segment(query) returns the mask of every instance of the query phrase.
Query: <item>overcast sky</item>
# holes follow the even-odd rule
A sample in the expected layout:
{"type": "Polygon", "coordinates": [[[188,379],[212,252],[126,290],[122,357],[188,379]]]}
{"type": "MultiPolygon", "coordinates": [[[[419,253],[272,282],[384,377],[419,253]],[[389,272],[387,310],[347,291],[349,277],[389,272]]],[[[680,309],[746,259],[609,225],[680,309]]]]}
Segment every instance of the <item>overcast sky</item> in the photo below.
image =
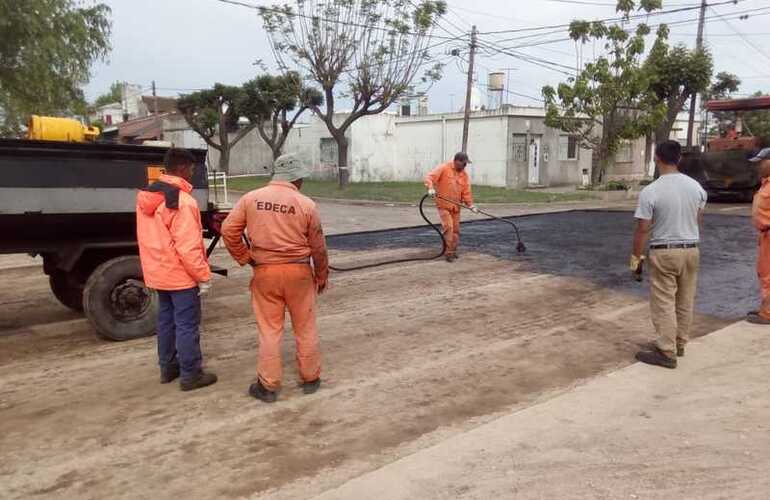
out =
{"type": "MultiPolygon", "coordinates": [[[[256,11],[211,0],[102,0],[111,6],[113,18],[113,49],[108,62],[94,66],[92,79],[86,90],[89,99],[106,91],[113,80],[126,81],[148,87],[154,79],[161,95],[172,95],[209,86],[216,82],[239,84],[251,78],[259,71],[253,64],[258,59],[274,67],[266,35],[256,11]]],[[[483,42],[501,47],[566,38],[566,33],[523,32],[504,34],[482,34],[486,32],[565,24],[576,18],[595,19],[614,17],[614,2],[610,0],[448,0],[449,12],[435,33],[443,38],[469,32],[472,24],[477,24],[483,42]],[[504,39],[531,34],[539,35],[511,42],[504,39]]],[[[770,0],[742,0],[735,4],[714,6],[707,11],[706,40],[714,55],[716,71],[726,70],[739,75],[743,81],[742,92],[770,91],[770,12],[770,0]],[[743,11],[750,11],[748,20],[734,19],[743,11]]],[[[480,54],[477,74],[482,90],[490,72],[510,67],[510,91],[538,98],[544,84],[555,84],[567,77],[563,74],[507,55],[487,51],[480,54]]],[[[445,43],[433,51],[438,59],[447,63],[444,78],[429,89],[430,111],[440,112],[461,106],[465,87],[464,62],[447,54],[452,47],[467,50],[467,42],[445,43]]],[[[570,67],[576,64],[575,46],[570,40],[543,45],[516,49],[527,56],[570,67]]],[[[698,11],[694,10],[651,17],[650,24],[662,22],[682,22],[671,26],[672,41],[694,46],[698,11]]],[[[664,10],[687,8],[698,4],[696,0],[664,0],[664,10]]],[[[521,96],[508,94],[507,100],[517,104],[538,105],[536,101],[521,96]]],[[[590,60],[594,51],[594,44],[583,47],[583,60],[590,60]]],[[[254,5],[271,5],[273,0],[243,0],[254,5]]],[[[725,0],[711,0],[710,4],[719,4],[725,0]]]]}

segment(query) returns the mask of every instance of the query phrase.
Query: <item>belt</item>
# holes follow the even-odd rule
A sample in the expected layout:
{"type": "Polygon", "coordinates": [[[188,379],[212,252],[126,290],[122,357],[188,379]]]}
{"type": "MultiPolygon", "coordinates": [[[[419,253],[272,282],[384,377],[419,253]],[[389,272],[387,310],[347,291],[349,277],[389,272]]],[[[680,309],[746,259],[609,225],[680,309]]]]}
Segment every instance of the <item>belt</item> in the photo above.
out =
{"type": "Polygon", "coordinates": [[[279,263],[259,263],[252,261],[249,264],[253,267],[257,267],[261,265],[276,265],[299,264],[310,264],[311,262],[310,257],[305,258],[294,261],[279,263]]]}
{"type": "Polygon", "coordinates": [[[664,244],[650,245],[650,250],[663,249],[677,249],[694,248],[698,248],[699,244],[697,243],[681,243],[677,244],[664,244]]]}

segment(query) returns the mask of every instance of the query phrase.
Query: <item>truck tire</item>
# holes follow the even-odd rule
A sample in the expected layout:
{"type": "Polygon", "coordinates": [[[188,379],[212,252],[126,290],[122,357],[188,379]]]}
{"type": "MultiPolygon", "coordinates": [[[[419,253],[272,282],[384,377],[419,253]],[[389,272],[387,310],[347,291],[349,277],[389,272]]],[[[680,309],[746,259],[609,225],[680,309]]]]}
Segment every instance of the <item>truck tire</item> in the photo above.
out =
{"type": "Polygon", "coordinates": [[[61,271],[55,271],[49,277],[49,282],[51,290],[54,295],[59,301],[63,305],[71,309],[79,312],[83,312],[83,302],[84,284],[72,273],[61,271]]]}
{"type": "Polygon", "coordinates": [[[99,335],[105,338],[118,341],[134,339],[153,335],[155,333],[158,308],[158,299],[156,291],[145,288],[139,258],[133,255],[114,258],[103,263],[92,272],[85,285],[83,303],[86,316],[99,335]]]}

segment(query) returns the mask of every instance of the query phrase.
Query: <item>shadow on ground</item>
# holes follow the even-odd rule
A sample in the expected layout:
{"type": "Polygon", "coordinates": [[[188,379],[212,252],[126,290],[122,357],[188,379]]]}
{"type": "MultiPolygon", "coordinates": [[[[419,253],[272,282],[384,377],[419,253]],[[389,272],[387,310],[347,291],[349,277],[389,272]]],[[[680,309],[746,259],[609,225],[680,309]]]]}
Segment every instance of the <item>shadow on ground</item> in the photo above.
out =
{"type": "MultiPolygon", "coordinates": [[[[517,268],[534,272],[580,277],[602,286],[642,295],[647,294],[647,283],[639,284],[630,279],[627,266],[634,220],[631,212],[597,211],[574,211],[518,217],[513,219],[519,226],[528,251],[523,255],[517,254],[514,233],[509,225],[495,221],[470,222],[462,224],[461,251],[474,251],[517,262],[517,268]]],[[[739,319],[749,310],[756,307],[758,293],[754,263],[756,255],[756,238],[747,217],[728,215],[706,215],[702,237],[702,258],[698,297],[696,306],[699,312],[728,320],[739,319]]],[[[435,232],[428,227],[332,236],[328,238],[330,249],[357,251],[397,248],[435,248],[438,244],[435,232]]]]}

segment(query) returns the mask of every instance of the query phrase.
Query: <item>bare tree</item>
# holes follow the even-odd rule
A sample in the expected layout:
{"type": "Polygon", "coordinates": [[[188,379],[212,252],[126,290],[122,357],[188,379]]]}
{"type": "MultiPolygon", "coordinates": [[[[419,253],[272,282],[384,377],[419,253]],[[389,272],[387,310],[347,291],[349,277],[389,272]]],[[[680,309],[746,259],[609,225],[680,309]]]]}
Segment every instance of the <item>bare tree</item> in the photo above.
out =
{"type": "MultiPolygon", "coordinates": [[[[312,111],[324,121],[338,148],[339,183],[341,187],[347,185],[349,178],[347,129],[359,118],[383,112],[404,94],[418,74],[430,60],[429,45],[436,20],[446,12],[446,3],[442,0],[422,0],[417,3],[406,0],[295,0],[288,4],[260,8],[260,13],[270,37],[277,60],[284,70],[294,66],[322,89],[325,106],[311,105],[312,111]],[[352,103],[350,114],[335,118],[337,99],[344,99],[352,103]]],[[[437,78],[440,67],[434,66],[422,77],[424,81],[437,78]]]]}

